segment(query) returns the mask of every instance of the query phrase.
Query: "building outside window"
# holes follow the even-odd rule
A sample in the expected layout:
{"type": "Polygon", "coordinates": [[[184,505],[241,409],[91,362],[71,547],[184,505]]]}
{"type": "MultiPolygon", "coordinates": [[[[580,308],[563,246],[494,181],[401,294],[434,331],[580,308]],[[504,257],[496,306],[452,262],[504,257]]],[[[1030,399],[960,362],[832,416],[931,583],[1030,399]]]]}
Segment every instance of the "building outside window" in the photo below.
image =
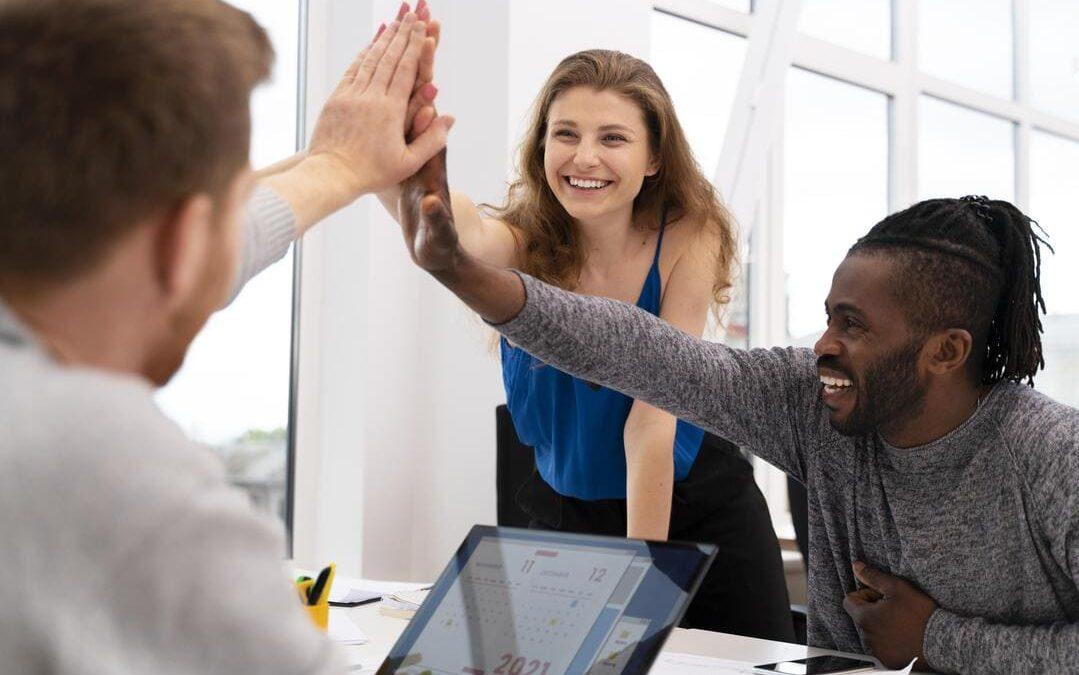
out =
{"type": "MultiPolygon", "coordinates": [[[[229,307],[215,314],[193,344],[181,371],[157,396],[158,405],[192,437],[213,449],[224,461],[231,481],[250,495],[255,506],[287,522],[288,507],[289,421],[293,256],[292,252],[251,281],[229,307]]],[[[272,80],[256,90],[252,102],[252,165],[259,169],[295,152],[297,131],[300,4],[298,0],[234,0],[232,4],[253,14],[270,35],[276,54],[272,80]]]]}

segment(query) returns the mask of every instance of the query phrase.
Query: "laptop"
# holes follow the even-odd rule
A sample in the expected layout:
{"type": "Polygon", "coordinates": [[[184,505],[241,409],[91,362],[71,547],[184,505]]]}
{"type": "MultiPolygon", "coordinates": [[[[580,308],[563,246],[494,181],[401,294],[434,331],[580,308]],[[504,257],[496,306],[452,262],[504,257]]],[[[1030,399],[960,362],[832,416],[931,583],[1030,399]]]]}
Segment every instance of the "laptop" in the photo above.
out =
{"type": "Polygon", "coordinates": [[[717,552],[714,545],[673,542],[659,542],[480,525],[474,526],[377,672],[381,674],[526,675],[555,675],[586,673],[590,675],[635,675],[647,672],[673,628],[678,625],[717,552]]]}

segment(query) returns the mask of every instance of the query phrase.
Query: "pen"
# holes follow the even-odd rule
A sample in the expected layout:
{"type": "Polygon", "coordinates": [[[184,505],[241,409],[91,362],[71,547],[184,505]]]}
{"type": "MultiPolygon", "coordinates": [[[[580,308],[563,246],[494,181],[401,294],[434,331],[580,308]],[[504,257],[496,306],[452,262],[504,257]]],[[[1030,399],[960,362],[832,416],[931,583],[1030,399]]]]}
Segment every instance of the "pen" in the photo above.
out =
{"type": "Polygon", "coordinates": [[[328,594],[328,588],[332,581],[335,569],[335,563],[329,563],[331,564],[322,570],[308,593],[308,604],[313,605],[317,605],[321,603],[323,593],[328,594]]]}
{"type": "Polygon", "coordinates": [[[310,589],[314,582],[309,578],[305,578],[305,580],[296,582],[296,587],[301,599],[301,603],[305,605],[309,604],[308,595],[310,589]]]}

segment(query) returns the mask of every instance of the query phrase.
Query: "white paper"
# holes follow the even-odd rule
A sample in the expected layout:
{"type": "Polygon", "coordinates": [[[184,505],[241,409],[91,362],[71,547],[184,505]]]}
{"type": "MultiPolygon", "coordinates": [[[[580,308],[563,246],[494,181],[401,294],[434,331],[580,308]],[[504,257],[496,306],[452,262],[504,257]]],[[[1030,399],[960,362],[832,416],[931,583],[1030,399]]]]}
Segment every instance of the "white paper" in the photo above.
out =
{"type": "MultiPolygon", "coordinates": [[[[681,675],[699,673],[714,673],[718,675],[728,675],[736,673],[752,673],[754,665],[760,665],[753,663],[687,654],[670,652],[662,652],[650,670],[651,675],[681,675]]],[[[909,675],[916,660],[912,660],[905,669],[897,670],[879,670],[871,671],[876,675],[909,675]]]]}
{"type": "Polygon", "coordinates": [[[408,592],[429,586],[429,584],[404,582],[393,582],[362,579],[338,575],[335,579],[331,588],[329,599],[332,602],[357,602],[382,597],[390,594],[408,592]]]}
{"type": "Polygon", "coordinates": [[[368,637],[352,620],[348,615],[346,610],[335,608],[331,608],[329,612],[328,628],[327,633],[330,639],[334,642],[347,645],[360,645],[368,642],[368,637]]]}
{"type": "Polygon", "coordinates": [[[751,673],[753,664],[737,661],[681,653],[667,652],[662,652],[659,656],[649,672],[653,675],[679,675],[689,673],[713,673],[719,675],[727,675],[733,673],[751,673]]]}
{"type": "Polygon", "coordinates": [[[382,601],[384,606],[397,609],[416,611],[426,598],[430,590],[428,587],[415,590],[398,592],[383,596],[382,601]]]}

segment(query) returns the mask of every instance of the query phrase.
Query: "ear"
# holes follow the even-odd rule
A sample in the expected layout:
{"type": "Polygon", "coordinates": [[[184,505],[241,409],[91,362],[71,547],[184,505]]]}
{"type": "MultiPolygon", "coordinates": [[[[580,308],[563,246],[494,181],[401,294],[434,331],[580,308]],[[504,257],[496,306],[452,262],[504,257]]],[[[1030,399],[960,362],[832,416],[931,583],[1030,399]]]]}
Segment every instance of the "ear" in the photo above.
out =
{"type": "Polygon", "coordinates": [[[961,329],[949,329],[932,335],[927,342],[924,352],[927,356],[929,372],[936,375],[942,375],[965,368],[972,352],[973,340],[971,335],[968,331],[961,329]]]}
{"type": "Polygon", "coordinates": [[[207,194],[201,193],[187,197],[164,215],[159,225],[156,246],[156,275],[160,291],[169,304],[177,304],[190,295],[201,277],[209,253],[208,248],[212,240],[211,229],[214,225],[213,214],[213,201],[207,194]]]}
{"type": "Polygon", "coordinates": [[[658,172],[660,167],[660,163],[658,158],[653,155],[650,159],[648,166],[645,173],[646,177],[654,176],[658,172]]]}

